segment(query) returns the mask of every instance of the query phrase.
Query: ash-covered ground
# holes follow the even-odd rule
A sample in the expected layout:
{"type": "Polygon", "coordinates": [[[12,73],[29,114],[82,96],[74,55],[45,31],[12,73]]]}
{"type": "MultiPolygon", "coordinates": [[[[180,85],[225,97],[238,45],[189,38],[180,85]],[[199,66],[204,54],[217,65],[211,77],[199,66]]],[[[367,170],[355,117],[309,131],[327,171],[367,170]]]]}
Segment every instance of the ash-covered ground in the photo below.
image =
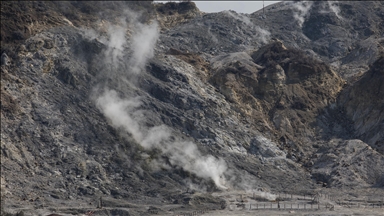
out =
{"type": "Polygon", "coordinates": [[[133,2],[7,2],[1,2],[1,209],[3,215],[47,215],[53,213],[64,215],[184,215],[278,215],[283,214],[306,215],[335,215],[346,214],[381,215],[384,195],[384,132],[384,73],[383,66],[384,6],[382,2],[281,2],[251,14],[239,14],[233,11],[214,13],[201,13],[192,2],[171,3],[133,2]],[[258,209],[259,205],[271,205],[270,209],[258,209]],[[289,205],[299,205],[296,209],[284,209],[289,205]]]}

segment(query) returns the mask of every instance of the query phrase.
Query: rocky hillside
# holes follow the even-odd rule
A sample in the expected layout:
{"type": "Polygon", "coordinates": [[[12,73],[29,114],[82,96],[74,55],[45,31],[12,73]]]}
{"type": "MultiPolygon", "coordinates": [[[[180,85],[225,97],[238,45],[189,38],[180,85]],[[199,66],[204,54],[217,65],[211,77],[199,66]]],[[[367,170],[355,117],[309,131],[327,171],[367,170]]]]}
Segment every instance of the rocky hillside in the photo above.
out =
{"type": "Polygon", "coordinates": [[[357,81],[352,85],[347,87],[341,95],[338,102],[340,107],[344,108],[346,114],[351,120],[353,122],[354,136],[364,141],[383,154],[384,152],[384,133],[383,135],[384,127],[384,121],[383,117],[384,105],[384,100],[382,96],[384,95],[384,72],[383,68],[384,62],[384,54],[379,59],[372,64],[369,71],[368,71],[357,81]]]}
{"type": "Polygon", "coordinates": [[[384,186],[383,125],[383,44],[384,4],[380,2],[281,2],[249,15],[228,11],[208,14],[199,11],[193,2],[154,4],[149,2],[1,2],[1,191],[2,211],[15,213],[22,210],[31,215],[59,212],[63,214],[82,214],[100,204],[101,196],[105,215],[146,215],[156,212],[160,214],[198,209],[226,209],[229,201],[212,194],[224,191],[255,190],[274,193],[285,192],[298,192],[313,193],[318,190],[331,190],[336,193],[344,190],[377,188],[380,192],[384,186]]]}

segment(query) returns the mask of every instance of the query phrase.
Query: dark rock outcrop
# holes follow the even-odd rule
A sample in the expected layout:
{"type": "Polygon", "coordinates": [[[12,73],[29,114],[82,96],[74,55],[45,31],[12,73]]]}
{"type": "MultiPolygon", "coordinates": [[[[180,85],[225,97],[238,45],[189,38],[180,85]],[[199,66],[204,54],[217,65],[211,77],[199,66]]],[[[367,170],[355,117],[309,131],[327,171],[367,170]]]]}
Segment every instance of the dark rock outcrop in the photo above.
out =
{"type": "Polygon", "coordinates": [[[340,96],[338,101],[338,105],[345,110],[346,117],[350,118],[353,123],[354,131],[355,131],[354,136],[362,140],[378,151],[384,154],[384,101],[383,97],[384,93],[384,56],[381,56],[378,60],[371,65],[370,70],[363,75],[360,79],[350,86],[347,87],[340,96]]]}
{"type": "Polygon", "coordinates": [[[302,148],[311,148],[311,144],[315,139],[317,131],[314,127],[317,116],[329,105],[335,102],[337,95],[344,85],[344,81],[333,71],[325,64],[305,55],[305,53],[291,48],[287,49],[281,42],[274,42],[251,53],[248,61],[245,60],[239,61],[235,59],[231,63],[224,58],[222,61],[227,62],[224,66],[217,68],[217,72],[212,75],[210,82],[219,89],[222,94],[230,101],[236,104],[241,112],[245,114],[249,120],[255,120],[255,124],[261,124],[264,126],[257,129],[262,130],[271,130],[275,133],[276,139],[280,138],[285,141],[281,145],[287,145],[285,148],[292,150],[288,143],[296,143],[294,150],[301,154],[309,153],[308,149],[302,151],[302,148]]]}

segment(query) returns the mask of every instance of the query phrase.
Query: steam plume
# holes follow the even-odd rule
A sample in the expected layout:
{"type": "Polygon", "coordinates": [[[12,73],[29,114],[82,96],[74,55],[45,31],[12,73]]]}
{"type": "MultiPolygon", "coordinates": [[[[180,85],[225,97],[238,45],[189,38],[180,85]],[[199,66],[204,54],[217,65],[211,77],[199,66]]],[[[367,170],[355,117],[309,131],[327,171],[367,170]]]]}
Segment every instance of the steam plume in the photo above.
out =
{"type": "Polygon", "coordinates": [[[246,24],[247,25],[252,25],[252,23],[250,19],[248,17],[241,14],[234,13],[228,10],[222,12],[232,17],[237,20],[239,20],[246,24]]]}
{"type": "MultiPolygon", "coordinates": [[[[167,156],[171,165],[176,166],[195,174],[201,178],[213,180],[219,188],[225,189],[225,181],[224,174],[227,169],[227,166],[224,160],[216,158],[210,155],[203,155],[193,142],[185,141],[172,137],[172,133],[171,129],[164,125],[149,127],[145,126],[141,113],[140,106],[142,105],[140,97],[130,98],[121,98],[115,90],[105,89],[103,93],[96,98],[96,105],[109,120],[115,128],[120,128],[131,134],[135,141],[145,148],[150,149],[156,148],[161,150],[163,154],[167,156]]],[[[122,58],[124,53],[124,47],[127,43],[125,36],[126,28],[125,21],[122,26],[111,26],[108,30],[109,37],[108,48],[106,52],[106,63],[112,63],[116,66],[113,70],[123,70],[119,65],[125,65],[128,69],[127,73],[135,77],[139,76],[149,58],[153,57],[154,53],[154,49],[159,36],[158,27],[157,23],[153,23],[149,25],[135,23],[134,32],[130,41],[131,51],[131,56],[127,66],[122,58]]]]}
{"type": "Polygon", "coordinates": [[[257,32],[257,36],[263,44],[267,44],[270,39],[270,34],[271,34],[270,32],[266,30],[261,28],[262,27],[256,26],[255,28],[257,32]]]}
{"type": "Polygon", "coordinates": [[[305,17],[309,11],[312,6],[313,2],[309,2],[301,1],[299,2],[293,3],[293,7],[297,10],[292,13],[294,13],[294,17],[297,21],[300,27],[302,27],[303,22],[304,24],[305,17]]]}
{"type": "Polygon", "coordinates": [[[126,44],[125,33],[126,35],[126,22],[123,21],[123,25],[122,26],[114,25],[110,25],[107,32],[109,37],[109,41],[107,42],[107,46],[108,48],[105,54],[107,63],[114,64],[112,65],[117,65],[120,61],[120,60],[123,56],[123,51],[126,44]]]}
{"type": "Polygon", "coordinates": [[[217,38],[214,34],[212,34],[211,30],[211,26],[209,26],[208,29],[208,31],[207,31],[213,42],[216,44],[219,42],[217,38]]]}
{"type": "Polygon", "coordinates": [[[96,104],[104,114],[111,122],[114,127],[123,129],[130,133],[137,142],[147,149],[157,148],[162,150],[163,154],[167,155],[171,164],[182,168],[195,174],[200,177],[213,180],[217,186],[224,189],[224,179],[223,175],[227,168],[226,163],[222,160],[209,155],[206,156],[202,155],[195,144],[191,142],[177,140],[172,142],[171,137],[171,130],[164,125],[147,128],[140,123],[140,121],[135,120],[135,114],[134,110],[141,105],[139,98],[127,99],[124,100],[117,96],[117,92],[113,90],[107,90],[97,99],[96,104]]]}
{"type": "Polygon", "coordinates": [[[337,4],[339,2],[335,1],[327,1],[328,5],[330,10],[335,13],[335,14],[339,19],[343,19],[340,15],[340,9],[337,4]]]}
{"type": "Polygon", "coordinates": [[[266,44],[269,42],[271,33],[265,29],[264,29],[259,26],[254,25],[250,19],[250,18],[242,14],[233,13],[233,12],[227,10],[227,11],[222,12],[228,15],[237,20],[241,21],[248,26],[249,26],[255,30],[256,30],[256,38],[260,40],[257,42],[261,42],[262,44],[266,44]]]}
{"type": "Polygon", "coordinates": [[[132,66],[132,72],[136,73],[137,75],[144,66],[147,61],[147,59],[152,58],[154,54],[154,48],[156,44],[158,37],[159,39],[158,24],[155,22],[151,23],[153,24],[147,25],[138,24],[138,32],[133,36],[132,41],[132,47],[133,55],[130,61],[130,62],[132,66]]]}

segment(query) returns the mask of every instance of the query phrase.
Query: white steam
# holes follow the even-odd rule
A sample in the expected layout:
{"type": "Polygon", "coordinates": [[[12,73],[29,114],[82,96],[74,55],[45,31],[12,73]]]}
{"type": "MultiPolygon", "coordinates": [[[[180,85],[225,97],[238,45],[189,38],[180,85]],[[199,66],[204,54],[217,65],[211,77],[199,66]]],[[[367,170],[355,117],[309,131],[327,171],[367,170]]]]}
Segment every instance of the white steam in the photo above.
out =
{"type": "Polygon", "coordinates": [[[127,27],[125,22],[124,21],[122,26],[114,25],[109,25],[108,28],[107,32],[108,34],[109,40],[106,44],[108,48],[105,54],[106,59],[106,63],[111,63],[109,64],[117,65],[121,60],[123,56],[123,51],[126,44],[126,37],[125,39],[126,33],[126,27],[127,27]]]}
{"type": "Polygon", "coordinates": [[[275,201],[277,197],[277,195],[267,192],[255,190],[251,190],[250,193],[253,195],[257,196],[262,197],[269,200],[270,201],[275,201]]]}
{"type": "Polygon", "coordinates": [[[81,28],[81,27],[79,28],[83,30],[83,32],[84,36],[90,40],[92,40],[98,38],[100,36],[99,33],[94,30],[95,29],[89,28],[81,28]]]}
{"type": "MultiPolygon", "coordinates": [[[[300,27],[301,27],[305,20],[305,18],[309,12],[313,4],[313,2],[311,1],[301,1],[293,3],[292,4],[293,8],[295,9],[293,13],[294,15],[294,17],[297,21],[300,27]]],[[[333,12],[339,19],[343,19],[343,17],[341,17],[340,12],[341,11],[337,4],[339,3],[336,1],[327,1],[327,3],[329,10],[323,12],[333,12]]],[[[321,6],[324,8],[324,5],[321,6]]]]}
{"type": "Polygon", "coordinates": [[[115,128],[121,128],[130,133],[137,142],[147,149],[157,148],[162,150],[163,154],[167,155],[171,164],[175,166],[178,166],[200,177],[213,180],[217,186],[223,189],[226,188],[223,175],[227,168],[225,161],[216,158],[210,155],[205,156],[198,150],[196,145],[192,142],[181,141],[179,140],[173,141],[171,138],[171,130],[164,125],[157,126],[148,128],[142,125],[139,120],[134,120],[138,117],[136,109],[141,105],[140,98],[125,99],[121,99],[114,90],[106,90],[96,101],[97,106],[111,122],[115,128]]]}
{"type": "Polygon", "coordinates": [[[233,12],[227,10],[222,12],[233,18],[242,22],[246,25],[249,26],[255,30],[256,30],[256,38],[259,40],[257,41],[263,43],[261,44],[266,44],[269,42],[271,33],[267,30],[260,27],[261,26],[254,25],[250,19],[250,18],[242,14],[233,13],[233,12]]]}
{"type": "Polygon", "coordinates": [[[232,17],[237,20],[241,21],[247,25],[251,25],[253,24],[250,19],[250,18],[241,14],[234,13],[228,10],[226,10],[222,12],[232,17]]]}
{"type": "Polygon", "coordinates": [[[219,42],[217,38],[214,34],[212,34],[211,30],[211,26],[209,26],[208,28],[208,32],[207,30],[209,36],[211,37],[212,41],[216,44],[219,42]]]}
{"type": "Polygon", "coordinates": [[[343,19],[343,17],[341,17],[340,12],[341,11],[337,4],[339,3],[336,1],[327,1],[329,8],[339,19],[343,19]]]}
{"type": "MultiPolygon", "coordinates": [[[[203,155],[193,142],[185,141],[172,137],[172,131],[167,126],[163,125],[152,127],[144,126],[145,116],[140,108],[142,104],[140,97],[130,98],[121,98],[115,90],[105,89],[103,93],[97,97],[96,102],[97,106],[110,121],[113,127],[122,129],[131,134],[135,141],[146,149],[160,149],[164,155],[166,155],[170,164],[183,169],[205,179],[212,179],[218,187],[226,190],[224,174],[227,170],[227,166],[224,160],[216,158],[210,155],[203,155]]],[[[109,41],[106,53],[106,63],[114,63],[114,69],[123,70],[119,66],[124,65],[129,67],[127,73],[134,78],[139,76],[149,58],[153,57],[156,43],[159,37],[158,25],[154,23],[147,25],[136,23],[134,29],[130,42],[131,52],[131,58],[126,61],[122,59],[124,52],[124,47],[127,43],[125,36],[126,26],[124,22],[122,26],[112,26],[108,28],[109,41]]]]}
{"type": "Polygon", "coordinates": [[[138,31],[133,35],[131,48],[133,52],[133,55],[129,63],[132,65],[132,73],[138,74],[145,65],[147,59],[152,58],[154,54],[154,48],[159,37],[158,26],[155,22],[153,24],[147,25],[138,24],[138,31]]]}
{"type": "Polygon", "coordinates": [[[134,109],[141,105],[141,101],[137,98],[132,98],[129,100],[123,100],[118,97],[116,92],[112,90],[104,92],[96,101],[96,105],[101,109],[105,116],[106,116],[110,119],[113,126],[117,128],[121,127],[125,130],[132,134],[135,140],[141,141],[143,139],[143,135],[141,131],[140,132],[140,127],[138,123],[134,118],[134,109]],[[131,115],[127,115],[126,113],[131,113],[131,115]]]}
{"type": "Polygon", "coordinates": [[[267,44],[269,42],[271,33],[268,31],[258,26],[255,27],[255,28],[257,32],[257,38],[259,38],[259,39],[263,44],[267,44]]]}
{"type": "Polygon", "coordinates": [[[293,8],[297,10],[293,11],[294,15],[294,17],[297,21],[300,27],[301,27],[305,20],[305,16],[307,15],[309,11],[312,6],[313,2],[299,1],[301,2],[297,2],[293,3],[293,8]]]}

